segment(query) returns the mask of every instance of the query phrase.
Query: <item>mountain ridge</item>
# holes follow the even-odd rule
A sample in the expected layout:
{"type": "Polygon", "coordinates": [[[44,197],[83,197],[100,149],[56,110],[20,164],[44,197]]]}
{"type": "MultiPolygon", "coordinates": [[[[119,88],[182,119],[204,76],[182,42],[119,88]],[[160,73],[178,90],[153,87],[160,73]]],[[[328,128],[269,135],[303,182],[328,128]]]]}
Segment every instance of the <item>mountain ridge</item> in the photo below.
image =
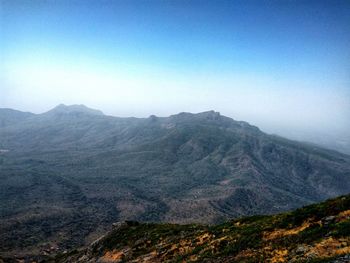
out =
{"type": "Polygon", "coordinates": [[[28,112],[24,112],[8,108],[0,108],[0,128],[2,128],[11,125],[17,124],[17,123],[22,121],[35,115],[35,114],[28,112]]]}

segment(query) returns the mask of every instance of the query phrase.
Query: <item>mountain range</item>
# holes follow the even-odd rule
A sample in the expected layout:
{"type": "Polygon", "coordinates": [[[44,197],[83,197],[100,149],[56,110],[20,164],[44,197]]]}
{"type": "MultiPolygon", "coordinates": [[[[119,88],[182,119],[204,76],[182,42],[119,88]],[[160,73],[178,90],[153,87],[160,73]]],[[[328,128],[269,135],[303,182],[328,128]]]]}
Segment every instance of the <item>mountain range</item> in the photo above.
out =
{"type": "Polygon", "coordinates": [[[9,109],[0,109],[0,256],[52,254],[87,244],[111,228],[111,224],[116,221],[133,220],[146,222],[199,223],[211,224],[243,216],[279,213],[350,192],[350,156],[310,144],[293,141],[277,136],[266,134],[248,123],[231,119],[213,111],[195,114],[181,113],[167,117],[131,118],[121,118],[104,115],[101,111],[90,109],[82,105],[61,105],[43,114],[26,113],[9,109]]]}

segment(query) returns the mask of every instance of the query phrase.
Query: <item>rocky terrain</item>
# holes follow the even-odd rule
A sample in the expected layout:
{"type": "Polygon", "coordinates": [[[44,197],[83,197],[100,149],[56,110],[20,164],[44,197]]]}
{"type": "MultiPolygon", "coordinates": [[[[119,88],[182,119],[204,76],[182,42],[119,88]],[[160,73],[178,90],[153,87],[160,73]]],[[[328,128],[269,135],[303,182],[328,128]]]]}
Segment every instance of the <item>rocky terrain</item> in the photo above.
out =
{"type": "Polygon", "coordinates": [[[350,262],[350,194],[318,204],[304,207],[291,212],[268,216],[255,216],[236,219],[222,224],[210,226],[193,224],[189,225],[142,223],[131,221],[114,224],[111,231],[86,247],[66,252],[53,257],[42,258],[42,262],[80,263],[95,262],[107,263],[114,262],[147,262],[151,263],[164,262],[278,262],[350,262]]]}
{"type": "Polygon", "coordinates": [[[0,252],[2,256],[52,255],[88,244],[110,229],[112,222],[128,220],[146,222],[193,223],[211,224],[223,222],[229,219],[258,214],[270,214],[286,211],[350,192],[350,156],[305,143],[301,143],[266,134],[248,123],[231,119],[213,111],[195,114],[181,113],[164,118],[153,116],[146,118],[119,118],[105,115],[101,112],[81,105],[68,106],[60,105],[50,111],[42,114],[33,114],[0,108],[0,252]]]}

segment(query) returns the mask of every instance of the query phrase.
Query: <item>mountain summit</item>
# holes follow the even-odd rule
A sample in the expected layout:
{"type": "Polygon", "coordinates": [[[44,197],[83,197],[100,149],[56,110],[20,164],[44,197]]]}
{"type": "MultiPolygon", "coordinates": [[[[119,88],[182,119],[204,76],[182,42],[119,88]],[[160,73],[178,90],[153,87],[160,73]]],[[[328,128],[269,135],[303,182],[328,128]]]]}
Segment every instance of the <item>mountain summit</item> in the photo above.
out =
{"type": "Polygon", "coordinates": [[[47,114],[62,114],[81,113],[93,115],[104,115],[102,111],[94,109],[89,108],[84,105],[70,105],[60,104],[54,108],[46,113],[47,114]]]}

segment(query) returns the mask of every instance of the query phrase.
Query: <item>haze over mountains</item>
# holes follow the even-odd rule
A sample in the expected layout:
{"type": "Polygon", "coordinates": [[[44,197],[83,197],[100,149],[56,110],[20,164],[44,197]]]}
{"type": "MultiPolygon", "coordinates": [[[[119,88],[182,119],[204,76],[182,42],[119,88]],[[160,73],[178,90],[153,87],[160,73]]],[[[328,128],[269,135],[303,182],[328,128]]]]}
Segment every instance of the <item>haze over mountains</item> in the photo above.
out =
{"type": "Polygon", "coordinates": [[[0,235],[0,252],[40,253],[49,246],[62,250],[89,242],[105,231],[112,222],[124,220],[215,223],[234,217],[257,214],[269,214],[288,210],[350,192],[350,156],[305,143],[297,142],[266,134],[248,123],[231,119],[213,111],[195,114],[181,113],[167,117],[131,118],[120,118],[104,115],[101,111],[90,109],[82,105],[65,106],[61,105],[43,114],[31,114],[8,109],[0,109],[0,235]]]}

